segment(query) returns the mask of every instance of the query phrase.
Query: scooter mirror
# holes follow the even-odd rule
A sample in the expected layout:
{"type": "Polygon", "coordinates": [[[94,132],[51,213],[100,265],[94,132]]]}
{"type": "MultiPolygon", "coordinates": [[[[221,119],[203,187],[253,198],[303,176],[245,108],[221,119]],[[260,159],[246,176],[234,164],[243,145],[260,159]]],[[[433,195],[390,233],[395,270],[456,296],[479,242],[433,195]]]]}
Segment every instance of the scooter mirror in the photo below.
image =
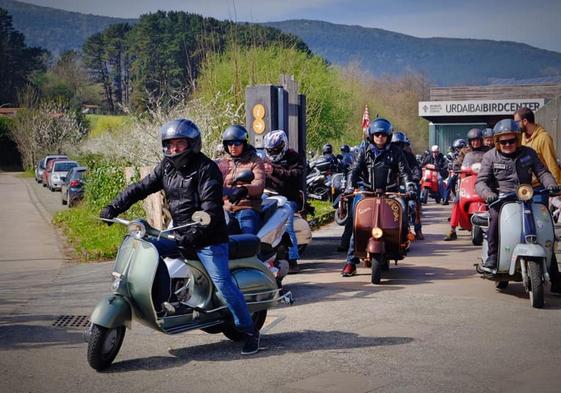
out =
{"type": "Polygon", "coordinates": [[[239,172],[239,173],[234,179],[234,183],[251,183],[254,179],[255,178],[254,173],[250,170],[243,170],[239,172]]]}
{"type": "Polygon", "coordinates": [[[191,218],[193,222],[197,223],[203,226],[210,224],[211,220],[211,218],[209,214],[204,211],[197,211],[195,212],[194,212],[191,218]]]}

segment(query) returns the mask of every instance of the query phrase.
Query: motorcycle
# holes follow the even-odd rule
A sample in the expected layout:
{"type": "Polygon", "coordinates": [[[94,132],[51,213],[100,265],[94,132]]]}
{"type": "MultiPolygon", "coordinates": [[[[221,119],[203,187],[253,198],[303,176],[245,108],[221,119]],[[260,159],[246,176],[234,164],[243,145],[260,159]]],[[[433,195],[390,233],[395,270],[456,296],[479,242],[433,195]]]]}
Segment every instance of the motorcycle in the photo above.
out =
{"type": "MultiPolygon", "coordinates": [[[[205,268],[195,255],[182,255],[176,244],[174,235],[170,233],[177,229],[193,225],[208,225],[211,216],[204,212],[194,212],[191,223],[162,231],[153,228],[144,220],[129,221],[119,218],[104,221],[117,223],[127,226],[128,232],[119,248],[112,275],[111,293],[98,302],[90,317],[90,323],[84,333],[84,338],[88,344],[87,359],[90,366],[99,371],[109,367],[119,352],[125,336],[126,328],[130,328],[133,319],[157,331],[167,334],[175,334],[196,329],[212,334],[222,333],[232,341],[241,341],[245,336],[235,328],[232,318],[221,295],[216,289],[205,268]]],[[[250,235],[230,236],[229,265],[233,278],[243,294],[257,329],[262,329],[268,310],[280,301],[292,303],[292,294],[288,292],[281,296],[274,276],[256,257],[260,242],[258,237],[250,235]]]]}
{"type": "Polygon", "coordinates": [[[381,271],[389,269],[389,260],[394,259],[397,266],[397,261],[404,258],[410,245],[414,238],[413,233],[408,233],[406,239],[403,239],[404,227],[403,214],[408,214],[403,209],[402,204],[397,198],[407,197],[408,194],[377,191],[358,191],[364,197],[355,204],[354,213],[355,256],[362,259],[366,259],[367,263],[371,268],[371,283],[380,285],[381,279],[381,271]]]}
{"type": "Polygon", "coordinates": [[[436,203],[440,203],[441,197],[439,187],[439,175],[437,170],[434,164],[426,164],[422,169],[421,187],[420,200],[423,204],[427,204],[429,195],[435,199],[436,203]]]}
{"type": "MultiPolygon", "coordinates": [[[[548,193],[546,190],[534,191],[531,185],[520,185],[517,191],[501,195],[498,200],[489,206],[490,208],[497,203],[503,203],[499,215],[499,231],[498,264],[496,269],[492,270],[483,267],[480,263],[476,265],[476,270],[484,278],[494,281],[497,289],[504,289],[508,286],[509,281],[522,282],[529,296],[532,307],[541,308],[544,304],[544,282],[549,280],[548,268],[552,262],[555,238],[554,227],[551,215],[547,207],[543,204],[532,201],[534,194],[548,193]]],[[[475,214],[471,220],[481,225],[488,226],[488,214],[475,214]]],[[[486,238],[483,243],[482,254],[482,262],[487,259],[488,247],[486,238]]]]}
{"type": "Polygon", "coordinates": [[[460,227],[471,232],[471,236],[472,244],[479,246],[483,244],[483,231],[479,225],[472,224],[471,217],[476,213],[481,213],[488,210],[486,203],[475,191],[475,184],[477,179],[477,175],[481,167],[481,158],[484,152],[470,152],[465,157],[460,172],[458,209],[454,210],[458,215],[458,222],[460,227]]]}
{"type": "Polygon", "coordinates": [[[310,198],[320,200],[327,200],[330,194],[331,180],[334,168],[333,167],[333,162],[327,158],[323,157],[319,157],[319,158],[309,163],[309,170],[306,179],[306,184],[307,196],[310,198]]]}

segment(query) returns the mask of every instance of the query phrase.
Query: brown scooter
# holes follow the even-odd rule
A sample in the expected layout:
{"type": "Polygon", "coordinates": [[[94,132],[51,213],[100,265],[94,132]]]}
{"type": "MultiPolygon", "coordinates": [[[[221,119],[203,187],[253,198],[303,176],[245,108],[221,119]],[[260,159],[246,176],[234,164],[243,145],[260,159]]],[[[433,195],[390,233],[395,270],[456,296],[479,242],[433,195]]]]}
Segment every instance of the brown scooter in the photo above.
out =
{"type": "Polygon", "coordinates": [[[372,272],[370,281],[374,284],[380,284],[382,270],[389,270],[389,259],[397,261],[403,259],[406,254],[411,242],[415,237],[412,233],[408,232],[406,239],[402,240],[403,226],[403,208],[401,202],[395,198],[403,197],[408,198],[409,194],[388,192],[381,190],[373,191],[359,191],[364,197],[355,205],[354,216],[355,256],[366,261],[367,266],[371,265],[372,272]]]}

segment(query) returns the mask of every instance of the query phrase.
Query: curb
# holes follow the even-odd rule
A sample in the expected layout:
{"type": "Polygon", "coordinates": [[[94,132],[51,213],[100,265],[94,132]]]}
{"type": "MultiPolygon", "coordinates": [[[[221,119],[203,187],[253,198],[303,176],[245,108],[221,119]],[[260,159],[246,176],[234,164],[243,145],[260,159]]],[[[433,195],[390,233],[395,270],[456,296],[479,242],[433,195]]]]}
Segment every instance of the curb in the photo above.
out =
{"type": "Polygon", "coordinates": [[[330,223],[334,221],[334,217],[335,211],[327,213],[326,213],[320,216],[316,217],[308,222],[309,226],[312,231],[319,229],[320,227],[330,223]]]}

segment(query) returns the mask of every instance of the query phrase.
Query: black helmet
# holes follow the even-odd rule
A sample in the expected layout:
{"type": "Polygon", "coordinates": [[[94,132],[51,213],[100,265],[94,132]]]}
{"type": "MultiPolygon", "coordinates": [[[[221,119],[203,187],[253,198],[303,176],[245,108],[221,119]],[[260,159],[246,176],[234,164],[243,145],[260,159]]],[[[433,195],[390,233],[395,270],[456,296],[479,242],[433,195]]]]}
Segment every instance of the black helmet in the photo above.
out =
{"type": "Polygon", "coordinates": [[[481,129],[477,128],[473,128],[468,131],[467,136],[468,141],[474,139],[481,139],[483,138],[483,134],[481,129]]]}
{"type": "Polygon", "coordinates": [[[346,144],[344,144],[340,147],[341,153],[350,153],[351,151],[350,146],[346,144]]]}
{"type": "Polygon", "coordinates": [[[453,141],[452,147],[457,150],[461,149],[467,146],[467,142],[464,139],[460,138],[453,141]]]}
{"type": "Polygon", "coordinates": [[[485,128],[483,131],[483,137],[485,138],[492,137],[494,136],[494,132],[492,128],[485,128]]]}
{"type": "Polygon", "coordinates": [[[183,167],[188,161],[191,155],[194,154],[200,153],[201,149],[201,135],[199,129],[195,123],[187,119],[176,119],[165,124],[160,128],[160,132],[164,156],[170,159],[176,168],[183,167]],[[171,155],[168,150],[168,141],[173,139],[188,139],[188,146],[186,150],[180,153],[171,155]]]}
{"type": "Polygon", "coordinates": [[[399,143],[408,144],[408,142],[409,142],[407,137],[406,134],[401,131],[395,131],[392,136],[391,143],[399,143]]]}
{"type": "Polygon", "coordinates": [[[234,125],[227,127],[222,136],[223,145],[226,152],[229,152],[228,147],[228,142],[235,141],[241,142],[244,146],[248,144],[249,139],[249,135],[246,129],[241,125],[234,125]]]}
{"type": "Polygon", "coordinates": [[[373,141],[372,137],[377,133],[384,133],[389,136],[392,134],[393,128],[391,122],[383,118],[377,118],[370,122],[368,129],[368,135],[370,140],[373,141]]]}
{"type": "Polygon", "coordinates": [[[333,153],[333,149],[331,144],[324,144],[322,148],[322,154],[331,154],[333,153]]]}

